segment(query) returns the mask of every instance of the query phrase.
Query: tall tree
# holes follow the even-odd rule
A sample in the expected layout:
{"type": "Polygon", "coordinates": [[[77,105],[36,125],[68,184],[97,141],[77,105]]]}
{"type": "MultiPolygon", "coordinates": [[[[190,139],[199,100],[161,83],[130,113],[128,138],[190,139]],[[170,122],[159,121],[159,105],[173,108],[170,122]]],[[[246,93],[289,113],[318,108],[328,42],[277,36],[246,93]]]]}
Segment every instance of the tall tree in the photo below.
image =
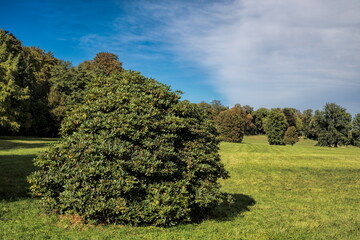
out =
{"type": "Polygon", "coordinates": [[[285,130],[286,132],[288,126],[285,115],[283,113],[280,109],[272,109],[269,113],[264,122],[265,129],[268,141],[270,145],[283,145],[285,144],[284,140],[285,130]]]}
{"type": "Polygon", "coordinates": [[[22,78],[22,71],[27,68],[23,65],[23,57],[21,42],[8,32],[0,29],[0,128],[10,131],[18,131],[20,128],[19,117],[22,113],[22,110],[26,99],[29,99],[29,89],[24,82],[24,78],[22,78]]]}
{"type": "Polygon", "coordinates": [[[29,121],[22,121],[20,132],[20,134],[42,136],[55,136],[58,130],[51,115],[48,101],[48,97],[51,86],[50,78],[52,77],[52,69],[61,62],[50,52],[46,52],[39,48],[33,47],[23,47],[23,50],[26,57],[26,62],[28,67],[24,77],[28,78],[28,84],[30,91],[30,97],[28,105],[28,109],[24,110],[32,117],[29,121]]]}
{"type": "Polygon", "coordinates": [[[348,135],[351,128],[351,115],[345,111],[346,109],[334,103],[327,103],[322,111],[316,111],[314,116],[315,120],[315,126],[317,130],[318,134],[318,145],[322,146],[335,147],[341,145],[345,145],[348,141],[348,135]]]}

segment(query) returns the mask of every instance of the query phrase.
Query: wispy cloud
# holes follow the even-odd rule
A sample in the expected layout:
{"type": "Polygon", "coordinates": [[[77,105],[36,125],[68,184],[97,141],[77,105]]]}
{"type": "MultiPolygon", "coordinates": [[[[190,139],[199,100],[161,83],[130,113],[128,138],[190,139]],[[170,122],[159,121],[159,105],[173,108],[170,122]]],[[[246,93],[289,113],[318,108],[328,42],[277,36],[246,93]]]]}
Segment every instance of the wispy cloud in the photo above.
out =
{"type": "Polygon", "coordinates": [[[152,47],[158,51],[171,51],[184,60],[191,62],[200,67],[211,76],[210,82],[224,97],[229,104],[239,103],[260,107],[294,106],[301,109],[321,107],[324,103],[334,101],[360,113],[360,13],[360,2],[356,0],[341,1],[337,0],[232,0],[222,1],[199,1],[195,3],[191,1],[153,1],[138,1],[132,6],[136,17],[114,21],[119,33],[124,31],[126,25],[128,35],[115,35],[102,40],[100,36],[85,36],[83,42],[95,41],[114,46],[114,39],[122,39],[128,43],[135,42],[137,46],[150,47],[145,41],[156,42],[152,47]]]}
{"type": "Polygon", "coordinates": [[[316,0],[290,1],[274,0],[244,0],[219,2],[198,6],[190,4],[148,6],[154,15],[163,19],[168,39],[179,54],[187,59],[195,62],[213,74],[212,84],[232,103],[237,103],[251,104],[257,106],[282,106],[287,105],[298,106],[323,104],[327,101],[346,100],[359,110],[360,94],[360,13],[360,2],[356,0],[340,1],[316,0]]]}

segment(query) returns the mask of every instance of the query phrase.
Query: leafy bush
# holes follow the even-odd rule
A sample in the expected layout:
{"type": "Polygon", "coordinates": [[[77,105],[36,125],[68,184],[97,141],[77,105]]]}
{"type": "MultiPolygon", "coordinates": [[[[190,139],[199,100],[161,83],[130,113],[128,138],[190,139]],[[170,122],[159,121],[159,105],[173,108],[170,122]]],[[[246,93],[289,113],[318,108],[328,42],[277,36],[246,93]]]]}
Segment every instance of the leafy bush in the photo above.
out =
{"type": "Polygon", "coordinates": [[[219,178],[227,178],[228,174],[219,158],[217,134],[211,121],[199,107],[186,101],[180,101],[178,93],[171,91],[169,87],[132,71],[124,71],[110,77],[98,79],[89,85],[84,102],[76,107],[65,119],[62,128],[63,136],[58,143],[35,159],[35,163],[40,169],[28,177],[33,195],[40,196],[46,209],[60,214],[77,214],[85,220],[97,223],[117,223],[139,225],[148,224],[167,226],[190,221],[203,216],[207,210],[223,202],[228,196],[220,191],[219,178]]]}
{"type": "Polygon", "coordinates": [[[285,133],[284,138],[284,143],[289,145],[293,145],[299,141],[298,134],[295,126],[291,126],[290,128],[289,126],[285,133]]]}

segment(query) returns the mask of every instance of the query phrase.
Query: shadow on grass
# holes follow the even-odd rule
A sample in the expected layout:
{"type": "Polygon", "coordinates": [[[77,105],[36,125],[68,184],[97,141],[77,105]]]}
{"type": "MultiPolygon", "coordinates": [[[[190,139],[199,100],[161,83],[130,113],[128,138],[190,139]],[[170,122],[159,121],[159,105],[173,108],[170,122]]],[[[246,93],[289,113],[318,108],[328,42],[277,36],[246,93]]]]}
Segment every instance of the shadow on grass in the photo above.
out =
{"type": "MultiPolygon", "coordinates": [[[[49,142],[40,143],[22,142],[15,142],[9,139],[2,139],[0,137],[0,150],[8,150],[22,148],[26,149],[33,148],[40,148],[48,146],[50,141],[49,139],[49,142]]],[[[27,138],[26,140],[28,140],[27,138]]]]}
{"type": "Polygon", "coordinates": [[[30,196],[29,183],[27,182],[27,178],[36,168],[33,164],[33,160],[36,156],[34,153],[29,155],[6,155],[0,156],[0,200],[7,201],[14,201],[21,198],[29,198],[30,196]]]}
{"type": "Polygon", "coordinates": [[[251,211],[249,207],[255,205],[256,201],[250,196],[242,194],[229,194],[233,199],[233,203],[228,203],[226,202],[213,209],[206,218],[206,219],[210,219],[218,221],[229,221],[247,211],[251,211]]]}

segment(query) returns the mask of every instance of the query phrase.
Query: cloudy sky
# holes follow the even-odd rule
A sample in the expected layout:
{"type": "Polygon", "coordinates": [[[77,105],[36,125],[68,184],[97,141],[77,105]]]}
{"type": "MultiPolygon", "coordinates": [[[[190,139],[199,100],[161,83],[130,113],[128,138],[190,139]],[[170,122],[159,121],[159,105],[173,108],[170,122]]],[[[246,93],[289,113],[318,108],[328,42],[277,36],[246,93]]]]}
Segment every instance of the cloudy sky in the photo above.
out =
{"type": "Polygon", "coordinates": [[[101,0],[60,0],[56,1],[36,0],[0,0],[0,28],[10,31],[28,46],[33,45],[52,52],[58,58],[70,61],[75,65],[85,60],[93,58],[97,52],[105,51],[117,54],[127,69],[137,70],[150,77],[184,92],[183,98],[194,102],[220,100],[226,105],[231,106],[235,104],[250,105],[256,109],[260,107],[294,107],[300,109],[320,109],[328,102],[334,102],[344,107],[353,114],[360,113],[360,0],[354,0],[206,0],[167,0],[135,0],[131,1],[101,0]]]}

